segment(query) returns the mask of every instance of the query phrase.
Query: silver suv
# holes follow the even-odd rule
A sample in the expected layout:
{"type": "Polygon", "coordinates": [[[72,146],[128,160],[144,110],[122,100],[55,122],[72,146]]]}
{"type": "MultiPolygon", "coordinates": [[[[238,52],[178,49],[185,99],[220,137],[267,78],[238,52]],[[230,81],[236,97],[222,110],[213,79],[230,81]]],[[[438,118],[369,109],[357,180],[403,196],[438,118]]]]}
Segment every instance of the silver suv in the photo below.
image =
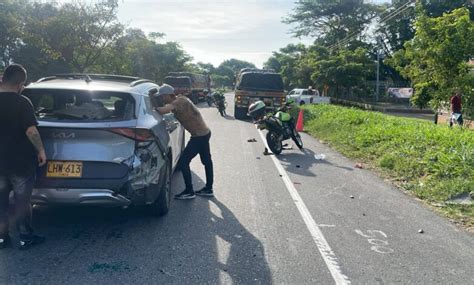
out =
{"type": "Polygon", "coordinates": [[[39,123],[39,128],[45,147],[48,160],[47,165],[39,169],[37,182],[33,193],[32,202],[38,204],[96,205],[126,207],[130,205],[147,205],[153,215],[165,215],[170,207],[171,175],[176,167],[184,146],[184,129],[172,115],[162,116],[155,111],[149,93],[160,87],[151,81],[134,77],[107,75],[66,74],[43,78],[29,85],[22,93],[32,101],[39,123]]]}

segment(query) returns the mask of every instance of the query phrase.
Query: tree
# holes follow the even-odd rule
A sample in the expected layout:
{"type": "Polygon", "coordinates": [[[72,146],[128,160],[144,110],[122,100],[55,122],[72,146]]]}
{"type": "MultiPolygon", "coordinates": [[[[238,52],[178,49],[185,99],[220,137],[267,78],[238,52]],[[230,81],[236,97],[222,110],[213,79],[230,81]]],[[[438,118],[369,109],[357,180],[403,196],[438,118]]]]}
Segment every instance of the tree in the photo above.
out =
{"type": "Polygon", "coordinates": [[[378,31],[383,40],[385,52],[388,56],[394,52],[402,48],[404,43],[412,39],[415,33],[414,25],[415,19],[415,9],[411,6],[404,6],[407,4],[407,0],[393,0],[390,8],[387,8],[387,12],[383,15],[391,15],[391,13],[400,13],[394,17],[390,17],[385,21],[380,23],[378,31]]]}
{"type": "Polygon", "coordinates": [[[292,89],[297,87],[301,87],[300,82],[300,77],[299,68],[300,60],[306,56],[307,48],[302,44],[290,44],[285,47],[280,49],[278,52],[273,52],[273,55],[267,61],[264,65],[266,68],[270,68],[281,74],[286,89],[292,89]]]}
{"type": "Polygon", "coordinates": [[[213,64],[209,63],[198,62],[197,65],[201,73],[215,73],[215,66],[214,68],[213,64]]]}
{"type": "Polygon", "coordinates": [[[427,16],[432,17],[441,17],[444,13],[448,13],[458,8],[465,7],[470,10],[471,20],[474,15],[474,2],[469,0],[448,0],[450,1],[442,0],[420,0],[420,3],[426,12],[427,16]]]}
{"type": "Polygon", "coordinates": [[[415,24],[416,30],[415,37],[410,41],[406,42],[403,49],[394,54],[393,58],[387,60],[387,63],[393,66],[404,76],[412,81],[415,88],[415,93],[412,99],[413,103],[421,107],[430,102],[433,108],[438,108],[449,99],[453,89],[460,88],[465,92],[465,101],[472,102],[473,98],[473,88],[468,61],[474,52],[474,23],[470,20],[469,10],[465,8],[456,9],[438,18],[430,18],[422,8],[418,5],[419,13],[415,24]]]}
{"type": "Polygon", "coordinates": [[[28,10],[24,9],[29,5],[26,1],[22,0],[17,1],[9,0],[5,0],[0,3],[0,67],[2,70],[11,63],[13,55],[19,47],[21,43],[22,33],[22,15],[28,10]]]}
{"type": "Polygon", "coordinates": [[[123,27],[117,20],[118,0],[109,0],[107,1],[101,1],[90,4],[83,2],[69,2],[59,6],[55,6],[48,4],[35,3],[29,16],[26,20],[25,31],[25,42],[30,45],[34,45],[40,48],[53,59],[60,59],[67,63],[73,72],[85,72],[98,61],[105,51],[122,35],[123,27]]]}
{"type": "Polygon", "coordinates": [[[298,0],[292,14],[284,19],[284,23],[296,25],[292,32],[297,37],[306,36],[315,37],[320,44],[329,45],[334,44],[350,35],[358,34],[364,30],[378,10],[378,6],[368,3],[362,0],[342,0],[338,1],[316,0],[298,0]]]}
{"type": "Polygon", "coordinates": [[[114,43],[104,54],[98,64],[93,66],[92,69],[99,72],[112,73],[137,76],[150,79],[159,82],[163,82],[164,78],[169,72],[186,70],[192,58],[184,51],[178,43],[174,42],[157,43],[155,37],[145,34],[141,29],[128,29],[125,34],[114,43]]]}
{"type": "Polygon", "coordinates": [[[229,59],[224,61],[214,70],[214,74],[219,76],[215,77],[221,84],[219,85],[229,86],[233,86],[235,82],[235,76],[241,69],[246,68],[257,68],[254,64],[249,62],[237,59],[229,59]]]}
{"type": "Polygon", "coordinates": [[[318,88],[329,87],[331,95],[336,96],[337,97],[339,93],[348,93],[348,95],[357,97],[372,93],[370,86],[368,86],[366,82],[368,78],[373,76],[375,69],[375,64],[372,59],[371,59],[367,50],[363,48],[357,48],[355,51],[343,50],[337,55],[332,55],[324,59],[315,62],[315,70],[311,77],[318,88]]]}
{"type": "Polygon", "coordinates": [[[226,60],[219,65],[219,67],[226,67],[232,70],[234,74],[238,73],[241,69],[246,68],[256,68],[256,66],[252,63],[246,61],[235,59],[229,59],[227,60],[226,60]]]}

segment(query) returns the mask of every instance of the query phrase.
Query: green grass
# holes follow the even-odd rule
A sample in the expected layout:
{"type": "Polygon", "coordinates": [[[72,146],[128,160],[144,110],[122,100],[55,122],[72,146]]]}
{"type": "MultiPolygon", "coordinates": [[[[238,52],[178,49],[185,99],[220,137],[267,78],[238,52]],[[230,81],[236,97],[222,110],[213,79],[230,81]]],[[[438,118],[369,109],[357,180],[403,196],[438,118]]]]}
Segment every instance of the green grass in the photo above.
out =
{"type": "MultiPolygon", "coordinates": [[[[348,157],[364,161],[400,186],[422,199],[431,202],[441,203],[459,194],[474,191],[474,132],[457,128],[450,129],[446,126],[435,125],[431,122],[414,119],[394,117],[375,112],[370,112],[357,109],[330,105],[314,105],[305,107],[305,128],[311,135],[328,142],[336,149],[348,157]]],[[[448,216],[469,226],[474,226],[473,206],[446,206],[442,210],[448,216]]]]}

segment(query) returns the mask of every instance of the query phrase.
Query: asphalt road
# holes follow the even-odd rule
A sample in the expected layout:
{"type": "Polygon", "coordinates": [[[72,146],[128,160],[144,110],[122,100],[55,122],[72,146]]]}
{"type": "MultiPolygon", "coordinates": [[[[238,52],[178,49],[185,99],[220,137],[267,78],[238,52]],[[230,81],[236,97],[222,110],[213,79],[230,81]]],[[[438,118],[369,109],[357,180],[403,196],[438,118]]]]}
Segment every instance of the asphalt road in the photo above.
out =
{"type": "MultiPolygon", "coordinates": [[[[0,250],[0,283],[69,284],[288,284],[474,284],[474,236],[459,229],[434,213],[419,202],[397,190],[369,171],[355,168],[354,163],[312,138],[303,134],[306,151],[288,150],[277,157],[263,155],[264,146],[261,135],[250,122],[238,121],[233,119],[233,98],[228,94],[228,118],[219,117],[216,109],[201,105],[200,109],[213,131],[211,145],[215,169],[215,199],[199,198],[189,201],[173,201],[169,214],[162,218],[151,218],[138,209],[64,208],[42,208],[35,211],[35,224],[38,231],[48,237],[45,244],[24,252],[13,249],[0,250]],[[254,137],[258,142],[247,142],[254,137]]],[[[204,170],[197,157],[192,164],[196,188],[203,186],[204,170]]],[[[172,190],[176,193],[183,189],[181,173],[175,173],[172,190]]]]}

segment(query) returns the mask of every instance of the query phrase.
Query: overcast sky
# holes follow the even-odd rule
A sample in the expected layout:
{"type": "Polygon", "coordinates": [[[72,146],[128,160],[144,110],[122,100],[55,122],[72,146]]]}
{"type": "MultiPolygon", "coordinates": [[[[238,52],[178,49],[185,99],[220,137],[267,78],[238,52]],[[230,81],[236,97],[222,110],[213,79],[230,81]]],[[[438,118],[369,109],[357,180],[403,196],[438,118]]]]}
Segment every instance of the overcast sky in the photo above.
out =
{"type": "MultiPolygon", "coordinates": [[[[271,56],[272,51],[276,51],[290,43],[302,42],[309,45],[312,41],[310,38],[296,39],[289,34],[291,27],[282,23],[282,19],[290,13],[294,7],[295,0],[120,0],[119,20],[130,27],[139,28],[147,32],[161,32],[166,34],[164,41],[178,41],[195,62],[210,62],[216,66],[226,59],[235,58],[252,62],[260,67],[271,56]]],[[[368,0],[372,2],[386,2],[389,0],[368,0]]]]}
{"type": "MultiPolygon", "coordinates": [[[[136,27],[148,32],[162,32],[166,34],[164,41],[177,41],[196,61],[207,62],[217,65],[226,59],[235,58],[252,62],[259,66],[270,56],[272,51],[277,50],[291,42],[299,42],[300,40],[292,38],[288,33],[290,26],[281,23],[281,19],[290,12],[293,6],[293,0],[173,0],[125,0],[120,4],[119,19],[132,27],[136,27]]],[[[311,43],[310,39],[304,39],[303,43],[311,43]]]]}

